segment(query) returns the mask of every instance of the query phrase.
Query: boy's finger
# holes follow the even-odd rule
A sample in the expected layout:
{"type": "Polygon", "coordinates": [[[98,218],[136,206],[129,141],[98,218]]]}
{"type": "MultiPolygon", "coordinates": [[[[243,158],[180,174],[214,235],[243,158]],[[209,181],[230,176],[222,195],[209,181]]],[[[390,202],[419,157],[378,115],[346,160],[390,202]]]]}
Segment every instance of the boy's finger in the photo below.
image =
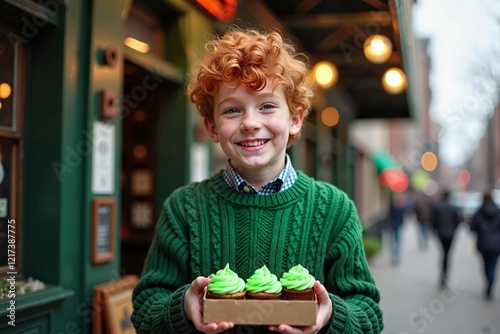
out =
{"type": "Polygon", "coordinates": [[[317,296],[319,302],[321,303],[325,298],[329,298],[326,289],[319,281],[315,281],[314,286],[314,290],[317,296]]]}
{"type": "Polygon", "coordinates": [[[210,280],[208,277],[198,276],[192,283],[193,288],[194,288],[199,291],[202,290],[209,284],[210,280]]]}

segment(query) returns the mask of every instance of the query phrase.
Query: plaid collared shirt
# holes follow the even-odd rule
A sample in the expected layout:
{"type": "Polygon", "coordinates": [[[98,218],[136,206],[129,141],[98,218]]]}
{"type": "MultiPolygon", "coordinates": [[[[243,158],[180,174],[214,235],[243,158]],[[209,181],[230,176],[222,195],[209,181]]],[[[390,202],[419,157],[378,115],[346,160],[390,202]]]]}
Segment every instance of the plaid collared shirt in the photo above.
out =
{"type": "Polygon", "coordinates": [[[239,192],[244,193],[267,195],[286,190],[292,186],[297,179],[297,174],[292,165],[290,157],[286,153],[286,161],[284,169],[281,172],[275,179],[266,184],[257,192],[255,188],[249,183],[233,168],[228,160],[226,164],[226,169],[223,174],[225,182],[232,188],[239,192]]]}

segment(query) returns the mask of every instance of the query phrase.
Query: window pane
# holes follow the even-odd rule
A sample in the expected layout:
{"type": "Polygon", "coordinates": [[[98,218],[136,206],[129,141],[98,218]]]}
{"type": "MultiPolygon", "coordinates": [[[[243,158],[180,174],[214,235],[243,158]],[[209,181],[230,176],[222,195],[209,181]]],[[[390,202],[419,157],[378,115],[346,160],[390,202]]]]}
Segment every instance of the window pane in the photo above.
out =
{"type": "MultiPolygon", "coordinates": [[[[12,174],[14,143],[6,140],[0,140],[0,267],[5,267],[8,263],[8,249],[9,239],[15,240],[14,246],[20,246],[20,240],[11,238],[16,236],[16,225],[11,226],[10,237],[9,236],[8,220],[17,218],[12,216],[11,208],[11,204],[14,199],[12,182],[14,182],[12,174]]],[[[16,248],[14,254],[20,252],[16,248]]],[[[12,258],[9,263],[12,264],[12,258]]]]}
{"type": "Polygon", "coordinates": [[[15,60],[16,52],[18,43],[16,42],[17,38],[16,39],[11,32],[10,39],[9,38],[8,33],[0,29],[0,127],[7,127],[11,128],[15,126],[14,121],[14,97],[15,89],[14,82],[15,60]]]}

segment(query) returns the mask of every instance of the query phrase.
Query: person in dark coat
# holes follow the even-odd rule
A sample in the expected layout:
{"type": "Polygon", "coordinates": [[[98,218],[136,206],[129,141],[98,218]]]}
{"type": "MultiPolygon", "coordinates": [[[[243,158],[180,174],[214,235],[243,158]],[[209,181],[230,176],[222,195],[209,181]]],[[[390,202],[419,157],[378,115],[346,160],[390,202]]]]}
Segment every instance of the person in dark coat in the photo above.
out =
{"type": "Polygon", "coordinates": [[[457,228],[462,219],[462,215],[460,209],[452,205],[449,201],[449,190],[444,191],[440,200],[431,204],[430,222],[434,231],[438,237],[442,246],[442,259],[440,283],[441,287],[445,287],[447,278],[448,268],[448,259],[454,235],[457,228]]]}
{"type": "Polygon", "coordinates": [[[419,238],[419,247],[422,249],[428,249],[428,236],[431,229],[429,221],[430,211],[430,197],[423,192],[417,192],[415,195],[415,204],[414,209],[416,216],[416,218],[419,224],[420,229],[419,238]]]}
{"type": "Polygon", "coordinates": [[[392,199],[390,204],[389,217],[389,221],[392,235],[391,256],[391,263],[395,265],[399,264],[400,260],[401,239],[400,236],[401,227],[403,224],[405,215],[409,208],[408,204],[407,204],[405,195],[401,193],[396,193],[392,199]]]}
{"type": "Polygon", "coordinates": [[[486,299],[492,299],[492,289],[495,277],[496,266],[500,252],[500,208],[497,207],[492,198],[491,192],[488,191],[483,194],[483,204],[473,216],[470,223],[471,230],[475,232],[477,236],[477,251],[481,254],[484,264],[484,273],[487,284],[485,294],[486,299]]]}

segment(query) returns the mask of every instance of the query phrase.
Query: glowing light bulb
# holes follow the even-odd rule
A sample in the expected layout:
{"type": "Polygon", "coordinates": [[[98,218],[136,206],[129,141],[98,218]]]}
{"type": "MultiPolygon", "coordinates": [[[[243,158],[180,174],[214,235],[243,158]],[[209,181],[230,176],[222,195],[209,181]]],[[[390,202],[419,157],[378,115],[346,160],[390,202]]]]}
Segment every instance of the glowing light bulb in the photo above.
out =
{"type": "Polygon", "coordinates": [[[12,91],[12,90],[9,84],[5,83],[1,83],[3,84],[0,84],[0,98],[5,99],[7,99],[10,95],[12,91]]]}
{"type": "Polygon", "coordinates": [[[363,47],[363,51],[366,57],[369,61],[373,63],[380,64],[386,62],[392,54],[392,44],[390,40],[386,36],[382,35],[372,35],[365,40],[363,47]]]}
{"type": "Polygon", "coordinates": [[[316,81],[321,87],[325,88],[329,88],[335,84],[338,78],[338,72],[336,67],[331,62],[323,61],[316,64],[313,70],[314,77],[316,81]]]}
{"type": "Polygon", "coordinates": [[[385,91],[390,94],[396,95],[402,93],[406,89],[407,83],[406,75],[404,73],[401,69],[393,67],[388,69],[384,74],[382,80],[382,84],[385,91]]]}

